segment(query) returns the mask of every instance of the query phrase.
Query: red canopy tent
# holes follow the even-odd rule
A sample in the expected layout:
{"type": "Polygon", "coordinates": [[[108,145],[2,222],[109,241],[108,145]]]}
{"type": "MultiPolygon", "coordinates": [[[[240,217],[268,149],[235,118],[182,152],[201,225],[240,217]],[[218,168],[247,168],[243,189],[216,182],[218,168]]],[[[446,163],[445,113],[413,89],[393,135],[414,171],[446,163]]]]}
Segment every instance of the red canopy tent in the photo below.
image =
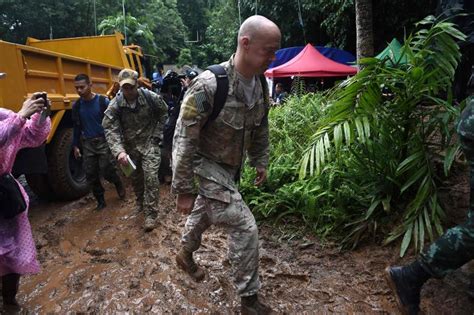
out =
{"type": "Polygon", "coordinates": [[[357,69],[334,61],[324,56],[311,45],[307,44],[303,50],[291,60],[279,66],[269,69],[265,72],[265,76],[274,78],[295,76],[308,77],[334,77],[352,75],[357,74],[357,69]]]}

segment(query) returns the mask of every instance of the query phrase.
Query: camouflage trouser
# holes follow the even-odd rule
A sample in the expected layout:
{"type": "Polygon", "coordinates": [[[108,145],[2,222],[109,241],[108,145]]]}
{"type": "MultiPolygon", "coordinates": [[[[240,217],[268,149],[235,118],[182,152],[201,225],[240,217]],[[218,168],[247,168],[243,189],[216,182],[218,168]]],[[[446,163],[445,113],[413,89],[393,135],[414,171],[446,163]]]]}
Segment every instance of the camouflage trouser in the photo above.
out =
{"type": "Polygon", "coordinates": [[[258,271],[259,250],[258,235],[258,229],[253,215],[238,192],[232,192],[229,204],[228,203],[208,198],[202,195],[198,195],[192,211],[187,220],[184,233],[182,239],[183,248],[189,252],[195,252],[200,246],[203,232],[212,225],[216,225],[223,226],[227,231],[229,235],[229,243],[228,256],[232,266],[235,285],[240,296],[248,296],[256,294],[260,286],[258,271]]]}
{"type": "Polygon", "coordinates": [[[443,277],[448,273],[457,269],[474,258],[474,141],[461,137],[461,145],[469,165],[470,171],[470,200],[467,220],[462,224],[449,229],[425,251],[421,255],[421,262],[434,277],[443,277]]]}
{"type": "Polygon", "coordinates": [[[115,184],[120,183],[120,177],[118,176],[116,166],[105,138],[99,137],[100,138],[88,139],[83,139],[83,164],[85,171],[87,180],[95,197],[102,196],[104,193],[104,189],[101,183],[100,178],[101,175],[108,181],[115,184]]]}
{"type": "Polygon", "coordinates": [[[158,172],[160,164],[160,149],[157,145],[156,147],[150,147],[146,154],[142,154],[136,150],[131,150],[127,152],[136,165],[137,169],[133,172],[131,176],[133,189],[136,196],[137,205],[143,208],[146,217],[150,217],[156,220],[159,201],[159,181],[158,172]]]}

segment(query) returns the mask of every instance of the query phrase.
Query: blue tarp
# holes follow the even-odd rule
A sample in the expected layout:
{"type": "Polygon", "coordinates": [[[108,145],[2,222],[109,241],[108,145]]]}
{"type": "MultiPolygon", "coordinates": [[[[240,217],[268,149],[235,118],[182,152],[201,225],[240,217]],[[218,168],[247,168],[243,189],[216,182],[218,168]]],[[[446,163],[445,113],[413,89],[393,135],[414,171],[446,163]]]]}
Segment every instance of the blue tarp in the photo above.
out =
{"type": "MultiPolygon", "coordinates": [[[[354,63],[356,59],[351,53],[340,49],[327,47],[318,46],[314,46],[322,55],[337,62],[342,63],[346,65],[353,65],[350,63],[354,63]]],[[[303,50],[304,46],[296,46],[294,47],[284,48],[277,51],[276,54],[276,60],[270,64],[269,69],[273,68],[285,63],[290,60],[298,54],[303,50]]]]}

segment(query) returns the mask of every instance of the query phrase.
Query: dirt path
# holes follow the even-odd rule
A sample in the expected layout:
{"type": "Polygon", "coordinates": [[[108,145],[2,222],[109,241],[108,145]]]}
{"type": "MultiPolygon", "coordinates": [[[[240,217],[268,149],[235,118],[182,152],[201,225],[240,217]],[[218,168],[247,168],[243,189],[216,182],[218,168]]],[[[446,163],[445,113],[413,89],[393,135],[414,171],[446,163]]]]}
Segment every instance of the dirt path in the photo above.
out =
{"type": "MultiPolygon", "coordinates": [[[[195,283],[175,266],[174,260],[185,218],[173,212],[174,202],[168,193],[169,186],[162,186],[162,203],[164,211],[170,211],[163,223],[152,233],[146,234],[141,230],[143,214],[134,213],[132,197],[125,201],[119,201],[109,185],[106,194],[108,207],[100,212],[93,210],[95,203],[89,196],[73,203],[45,203],[33,205],[31,211],[31,221],[43,271],[38,275],[23,278],[18,300],[30,311],[42,313],[89,312],[131,312],[219,314],[238,313],[239,300],[232,286],[229,264],[226,259],[226,235],[219,229],[212,229],[205,234],[202,248],[196,253],[197,261],[207,269],[205,282],[195,283]]],[[[410,261],[413,256],[398,260],[398,247],[367,246],[352,252],[341,252],[329,245],[323,245],[314,238],[308,237],[289,240],[285,232],[270,226],[261,226],[261,275],[263,279],[262,296],[267,303],[279,313],[297,314],[330,312],[343,313],[396,313],[395,303],[382,277],[382,271],[387,264],[410,261]]],[[[465,268],[442,281],[432,280],[425,286],[422,295],[423,303],[422,308],[429,313],[473,314],[474,301],[469,299],[465,291],[467,284],[465,268]]]]}

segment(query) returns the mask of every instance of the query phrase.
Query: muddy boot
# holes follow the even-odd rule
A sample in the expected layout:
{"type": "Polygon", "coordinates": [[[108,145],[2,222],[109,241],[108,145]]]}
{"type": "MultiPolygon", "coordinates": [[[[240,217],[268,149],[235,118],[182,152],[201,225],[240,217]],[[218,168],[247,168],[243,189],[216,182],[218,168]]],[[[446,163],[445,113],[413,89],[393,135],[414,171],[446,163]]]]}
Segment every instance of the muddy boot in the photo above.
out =
{"type": "Polygon", "coordinates": [[[13,314],[18,313],[21,309],[16,299],[16,295],[18,291],[20,275],[13,273],[2,276],[2,291],[3,303],[5,314],[13,314]]]}
{"type": "Polygon", "coordinates": [[[150,216],[146,216],[144,223],[144,231],[146,232],[150,232],[155,228],[156,224],[156,219],[150,216]]]}
{"type": "Polygon", "coordinates": [[[123,185],[122,181],[118,181],[118,182],[114,184],[118,195],[119,199],[124,200],[126,196],[126,191],[123,185]]]}
{"type": "Polygon", "coordinates": [[[241,314],[244,315],[257,315],[272,314],[272,309],[268,306],[260,302],[257,294],[253,295],[244,297],[241,298],[241,314]]]}
{"type": "Polygon", "coordinates": [[[96,210],[100,210],[106,207],[106,205],[104,195],[99,195],[95,196],[97,201],[97,205],[95,209],[96,210]]]}
{"type": "Polygon", "coordinates": [[[385,270],[385,277],[389,286],[396,298],[399,309],[404,314],[417,314],[420,310],[419,306],[420,302],[420,293],[423,285],[431,276],[421,265],[417,260],[411,264],[403,267],[387,267],[385,270]]]}
{"type": "Polygon", "coordinates": [[[176,256],[176,262],[179,268],[186,272],[187,273],[192,277],[194,281],[199,282],[203,280],[205,276],[205,274],[204,270],[195,263],[192,256],[192,252],[188,252],[183,249],[181,249],[179,253],[176,256]]]}

